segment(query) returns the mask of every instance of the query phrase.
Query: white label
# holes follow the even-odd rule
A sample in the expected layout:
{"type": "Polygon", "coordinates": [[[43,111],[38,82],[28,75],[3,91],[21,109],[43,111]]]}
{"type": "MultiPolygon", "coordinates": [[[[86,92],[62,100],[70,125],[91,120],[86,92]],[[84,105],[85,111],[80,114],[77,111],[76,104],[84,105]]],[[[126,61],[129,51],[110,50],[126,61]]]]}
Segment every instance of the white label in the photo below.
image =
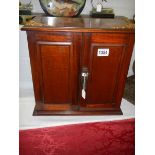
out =
{"type": "Polygon", "coordinates": [[[101,4],[97,4],[97,9],[96,10],[97,12],[101,12],[102,10],[102,5],[101,4]]]}
{"type": "Polygon", "coordinates": [[[82,89],[82,98],[85,99],[86,99],[86,93],[84,89],[82,89]]]}
{"type": "Polygon", "coordinates": [[[98,49],[97,56],[109,56],[109,49],[98,49]]]}

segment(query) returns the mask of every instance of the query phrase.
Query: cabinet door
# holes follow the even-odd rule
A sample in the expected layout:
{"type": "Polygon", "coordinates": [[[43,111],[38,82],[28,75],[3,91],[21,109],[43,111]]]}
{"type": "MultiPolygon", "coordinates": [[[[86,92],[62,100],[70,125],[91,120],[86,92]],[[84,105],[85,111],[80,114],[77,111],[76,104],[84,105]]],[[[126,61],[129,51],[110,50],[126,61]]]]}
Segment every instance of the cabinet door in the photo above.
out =
{"type": "Polygon", "coordinates": [[[91,50],[92,50],[89,69],[90,72],[88,84],[87,99],[88,103],[97,103],[101,104],[105,103],[113,103],[114,99],[114,95],[116,88],[118,78],[121,65],[121,61],[123,56],[124,48],[123,46],[119,46],[102,44],[95,44],[97,45],[93,45],[91,50]]]}
{"type": "Polygon", "coordinates": [[[78,48],[80,48],[80,45],[76,46],[80,40],[81,36],[77,34],[77,37],[73,37],[73,33],[43,33],[39,32],[34,34],[30,33],[29,36],[29,41],[30,45],[29,45],[32,70],[35,97],[38,108],[40,105],[40,109],[49,110],[47,109],[56,110],[69,110],[72,105],[76,104],[77,97],[78,73],[78,67],[79,61],[77,53],[78,48]],[[76,43],[76,39],[78,40],[76,43]]]}
{"type": "Polygon", "coordinates": [[[37,43],[37,50],[39,65],[41,69],[42,75],[42,79],[43,95],[43,99],[44,103],[71,103],[72,101],[72,96],[71,92],[72,88],[72,78],[73,74],[72,72],[73,60],[72,62],[73,56],[73,50],[72,43],[60,43],[42,42],[42,41],[37,43]]]}
{"type": "MultiPolygon", "coordinates": [[[[124,80],[125,78],[126,70],[128,70],[123,67],[126,66],[127,57],[126,57],[128,53],[127,46],[128,35],[106,34],[95,34],[97,33],[90,35],[85,35],[85,40],[89,40],[90,44],[90,46],[85,45],[87,46],[85,48],[86,50],[84,55],[87,57],[83,63],[81,67],[81,73],[83,69],[83,66],[88,69],[88,77],[86,80],[86,93],[85,100],[82,96],[82,84],[81,87],[80,103],[82,108],[90,109],[92,108],[96,108],[96,110],[101,110],[111,108],[119,108],[120,104],[117,99],[118,95],[118,91],[120,91],[122,92],[122,88],[119,90],[118,89],[118,88],[121,84],[122,81],[124,85],[124,81],[120,80],[123,75],[124,80]]],[[[119,96],[119,100],[120,102],[120,98],[119,96]]]]}

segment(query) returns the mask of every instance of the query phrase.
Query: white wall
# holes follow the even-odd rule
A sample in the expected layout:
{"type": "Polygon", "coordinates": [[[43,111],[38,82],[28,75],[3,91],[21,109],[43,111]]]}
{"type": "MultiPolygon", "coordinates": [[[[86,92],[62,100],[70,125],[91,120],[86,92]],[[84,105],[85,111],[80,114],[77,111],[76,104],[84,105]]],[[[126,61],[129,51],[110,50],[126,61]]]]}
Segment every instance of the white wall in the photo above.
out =
{"type": "Polygon", "coordinates": [[[25,96],[32,96],[33,92],[33,87],[32,82],[31,71],[30,67],[29,54],[27,40],[26,32],[20,31],[19,34],[19,93],[20,97],[25,96]]]}
{"type": "MultiPolygon", "coordinates": [[[[19,71],[20,79],[20,96],[28,96],[33,93],[33,89],[31,75],[30,63],[29,60],[27,42],[26,33],[20,31],[19,34],[20,43],[19,44],[19,57],[20,73],[19,71]]],[[[105,7],[111,7],[114,9],[115,15],[119,15],[129,17],[127,18],[132,18],[135,13],[135,0],[108,0],[108,3],[105,3],[105,7]]],[[[33,12],[43,12],[40,6],[39,1],[40,0],[32,0],[33,8],[33,12]]],[[[91,5],[90,1],[92,0],[87,0],[86,3],[85,7],[82,13],[83,14],[89,14],[89,12],[91,9],[91,5]]],[[[132,57],[130,66],[129,70],[128,75],[129,76],[133,74],[132,69],[132,65],[135,57],[134,56],[134,51],[132,57]]],[[[19,0],[24,3],[28,3],[31,1],[29,0],[19,0]]]]}

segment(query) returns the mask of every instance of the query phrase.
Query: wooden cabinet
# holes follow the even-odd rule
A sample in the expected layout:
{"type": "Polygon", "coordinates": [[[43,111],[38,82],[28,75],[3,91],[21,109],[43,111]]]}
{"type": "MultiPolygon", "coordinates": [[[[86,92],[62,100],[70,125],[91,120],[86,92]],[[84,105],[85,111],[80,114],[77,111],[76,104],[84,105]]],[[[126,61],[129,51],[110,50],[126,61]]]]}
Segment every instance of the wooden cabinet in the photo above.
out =
{"type": "Polygon", "coordinates": [[[126,18],[108,19],[77,18],[65,18],[39,17],[25,25],[22,29],[27,31],[29,49],[35,98],[36,104],[34,111],[34,115],[91,115],[114,114],[122,114],[120,107],[126,78],[134,44],[134,26],[126,18]]]}

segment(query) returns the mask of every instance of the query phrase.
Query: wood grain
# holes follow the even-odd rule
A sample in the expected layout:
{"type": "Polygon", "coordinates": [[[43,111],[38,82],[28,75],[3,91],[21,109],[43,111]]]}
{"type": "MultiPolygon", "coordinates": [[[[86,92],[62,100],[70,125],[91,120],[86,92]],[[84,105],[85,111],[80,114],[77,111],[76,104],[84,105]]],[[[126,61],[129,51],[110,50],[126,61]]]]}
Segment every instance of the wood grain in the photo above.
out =
{"type": "Polygon", "coordinates": [[[22,28],[22,30],[26,30],[28,39],[29,51],[35,98],[36,105],[34,111],[34,115],[87,115],[122,114],[120,107],[125,84],[125,82],[134,45],[134,29],[129,21],[125,18],[108,19],[74,18],[53,18],[42,17],[34,19],[34,23],[30,23],[22,28]],[[82,88],[81,75],[83,68],[87,68],[89,73],[86,90],[86,99],[83,99],[81,95],[82,88]],[[105,49],[103,48],[109,49],[109,56],[105,56],[101,57],[97,56],[98,49],[105,49]]]}
{"type": "Polygon", "coordinates": [[[86,17],[74,18],[56,17],[58,18],[52,17],[43,17],[39,16],[28,22],[27,23],[22,29],[22,30],[26,30],[33,31],[33,30],[38,31],[55,32],[53,31],[66,32],[108,32],[106,31],[111,32],[115,31],[116,33],[122,31],[120,32],[129,33],[134,33],[134,23],[132,22],[128,19],[124,17],[117,17],[113,19],[94,18],[86,17]]]}

